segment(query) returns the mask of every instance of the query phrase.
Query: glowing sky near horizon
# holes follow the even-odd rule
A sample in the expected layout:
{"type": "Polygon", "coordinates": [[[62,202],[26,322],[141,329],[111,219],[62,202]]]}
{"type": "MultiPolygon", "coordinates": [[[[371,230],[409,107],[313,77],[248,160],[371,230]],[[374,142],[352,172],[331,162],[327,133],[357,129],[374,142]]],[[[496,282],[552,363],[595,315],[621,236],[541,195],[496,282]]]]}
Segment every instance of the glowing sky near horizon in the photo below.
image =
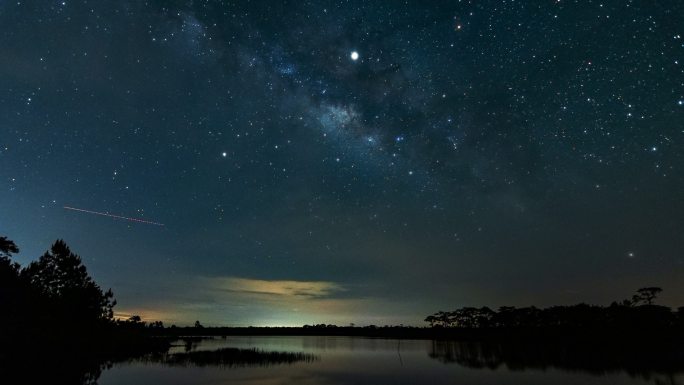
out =
{"type": "Polygon", "coordinates": [[[56,238],[63,238],[82,259],[100,286],[114,289],[118,314],[134,314],[179,324],[232,325],[291,325],[307,323],[421,324],[425,315],[462,306],[545,305],[585,302],[603,304],[627,298],[640,286],[662,286],[662,304],[684,306],[684,43],[683,2],[489,1],[380,2],[356,1],[22,1],[0,2],[0,234],[16,241],[22,252],[15,259],[23,264],[40,256],[56,238]],[[155,226],[65,210],[63,205],[163,224],[155,226]]]}

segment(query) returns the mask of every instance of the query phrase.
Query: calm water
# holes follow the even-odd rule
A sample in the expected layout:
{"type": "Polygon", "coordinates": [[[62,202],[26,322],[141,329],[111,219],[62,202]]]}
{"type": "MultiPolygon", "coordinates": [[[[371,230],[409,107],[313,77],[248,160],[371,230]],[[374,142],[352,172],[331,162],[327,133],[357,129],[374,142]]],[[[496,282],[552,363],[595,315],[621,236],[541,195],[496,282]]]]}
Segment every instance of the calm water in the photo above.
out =
{"type": "Polygon", "coordinates": [[[139,384],[372,384],[619,384],[684,384],[684,374],[648,373],[630,371],[633,375],[628,374],[628,369],[602,369],[596,366],[586,369],[571,365],[572,371],[535,363],[526,368],[518,362],[511,366],[477,345],[414,340],[394,340],[353,337],[228,337],[184,343],[180,340],[170,353],[180,353],[215,350],[228,347],[241,348],[256,348],[266,351],[308,353],[316,358],[292,363],[233,367],[189,364],[181,366],[171,366],[155,360],[136,361],[116,364],[102,372],[98,381],[100,385],[139,384]]]}

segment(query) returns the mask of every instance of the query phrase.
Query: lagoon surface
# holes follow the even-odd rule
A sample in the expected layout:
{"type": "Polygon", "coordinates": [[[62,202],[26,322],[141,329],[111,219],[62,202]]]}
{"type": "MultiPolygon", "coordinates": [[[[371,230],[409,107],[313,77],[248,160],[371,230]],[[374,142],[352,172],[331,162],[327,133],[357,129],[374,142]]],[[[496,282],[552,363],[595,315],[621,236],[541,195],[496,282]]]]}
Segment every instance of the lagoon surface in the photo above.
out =
{"type": "Polygon", "coordinates": [[[512,358],[499,348],[475,343],[447,342],[442,341],[378,339],[357,337],[288,337],[258,336],[178,340],[165,357],[184,357],[171,361],[157,357],[116,363],[102,371],[97,382],[102,385],[139,384],[389,384],[613,384],[684,384],[684,372],[643,371],[632,368],[601,367],[601,363],[543,361],[544,356],[524,347],[524,353],[512,358]],[[227,351],[251,352],[254,348],[258,352],[271,352],[296,353],[291,355],[271,355],[269,359],[253,361],[222,361],[218,363],[212,359],[212,352],[227,351]]]}

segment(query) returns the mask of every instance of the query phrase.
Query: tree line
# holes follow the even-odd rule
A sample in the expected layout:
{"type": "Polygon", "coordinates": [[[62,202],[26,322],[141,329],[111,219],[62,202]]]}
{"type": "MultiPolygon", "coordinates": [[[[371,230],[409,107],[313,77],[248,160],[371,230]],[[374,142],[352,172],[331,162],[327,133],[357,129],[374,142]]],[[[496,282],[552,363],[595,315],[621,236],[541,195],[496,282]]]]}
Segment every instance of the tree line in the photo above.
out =
{"type": "Polygon", "coordinates": [[[614,302],[609,306],[599,306],[584,304],[579,304],[571,306],[554,306],[546,308],[528,307],[518,308],[510,306],[504,306],[496,310],[486,307],[465,307],[450,311],[439,311],[426,317],[424,321],[434,328],[477,329],[518,328],[571,328],[580,329],[603,328],[615,328],[620,329],[645,327],[652,328],[684,328],[684,307],[680,307],[675,311],[668,307],[655,305],[654,301],[662,290],[658,287],[646,287],[640,289],[629,299],[618,302],[614,302]]]}
{"type": "MultiPolygon", "coordinates": [[[[23,268],[11,258],[20,251],[17,245],[6,237],[0,235],[0,307],[3,315],[0,319],[0,338],[24,333],[36,335],[59,332],[60,334],[110,331],[114,328],[137,331],[152,330],[169,330],[159,321],[146,324],[138,315],[126,320],[114,320],[113,309],[116,304],[111,289],[103,290],[89,275],[79,256],[73,253],[63,240],[57,240],[37,261],[33,261],[23,268]]],[[[555,306],[547,308],[527,307],[519,308],[508,306],[493,310],[488,307],[465,307],[450,311],[440,311],[426,317],[425,321],[433,328],[452,329],[563,328],[613,328],[617,330],[644,327],[655,329],[670,329],[674,327],[684,330],[684,306],[675,311],[667,307],[654,305],[656,298],[663,290],[658,287],[646,287],[640,289],[629,299],[613,303],[607,307],[582,304],[571,306],[555,306]]],[[[331,325],[307,325],[305,329],[309,328],[330,330],[331,325]]],[[[197,321],[193,329],[200,330],[204,327],[197,321]]]]}

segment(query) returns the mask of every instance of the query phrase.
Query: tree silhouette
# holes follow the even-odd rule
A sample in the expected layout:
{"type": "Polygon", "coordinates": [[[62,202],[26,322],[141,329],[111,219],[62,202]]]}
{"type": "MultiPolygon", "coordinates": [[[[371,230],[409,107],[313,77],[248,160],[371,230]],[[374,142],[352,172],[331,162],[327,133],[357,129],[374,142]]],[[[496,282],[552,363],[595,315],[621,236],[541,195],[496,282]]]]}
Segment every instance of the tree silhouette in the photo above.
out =
{"type": "Polygon", "coordinates": [[[11,260],[11,254],[20,252],[15,243],[5,237],[0,237],[0,314],[0,334],[6,333],[11,335],[21,322],[21,318],[25,312],[25,308],[27,301],[27,287],[20,277],[20,268],[19,264],[11,260]]]}
{"type": "Polygon", "coordinates": [[[659,293],[663,291],[661,287],[644,287],[646,288],[641,288],[637,290],[637,295],[634,296],[634,299],[638,300],[648,305],[652,305],[656,297],[659,293]]]}
{"type": "Polygon", "coordinates": [[[429,323],[430,325],[430,327],[434,327],[436,322],[438,321],[437,317],[434,315],[430,315],[426,317],[424,321],[429,323]]]}
{"type": "Polygon", "coordinates": [[[19,264],[11,261],[11,254],[20,252],[15,243],[3,236],[4,237],[0,237],[0,282],[7,284],[19,277],[18,276],[19,268],[20,268],[19,264]]]}
{"type": "Polygon", "coordinates": [[[20,251],[19,250],[15,243],[7,238],[7,237],[2,236],[1,238],[0,236],[0,258],[5,258],[9,259],[12,253],[17,253],[20,251]]]}
{"type": "Polygon", "coordinates": [[[8,281],[18,276],[19,264],[11,261],[11,254],[20,252],[15,243],[5,237],[0,237],[0,282],[8,283],[8,281]]]}
{"type": "Polygon", "coordinates": [[[57,240],[47,252],[37,261],[31,263],[22,271],[22,275],[45,302],[50,317],[55,316],[65,321],[78,324],[112,320],[113,316],[113,308],[117,302],[113,300],[113,294],[110,289],[105,292],[95,283],[89,275],[79,256],[73,253],[63,240],[57,240]]]}

